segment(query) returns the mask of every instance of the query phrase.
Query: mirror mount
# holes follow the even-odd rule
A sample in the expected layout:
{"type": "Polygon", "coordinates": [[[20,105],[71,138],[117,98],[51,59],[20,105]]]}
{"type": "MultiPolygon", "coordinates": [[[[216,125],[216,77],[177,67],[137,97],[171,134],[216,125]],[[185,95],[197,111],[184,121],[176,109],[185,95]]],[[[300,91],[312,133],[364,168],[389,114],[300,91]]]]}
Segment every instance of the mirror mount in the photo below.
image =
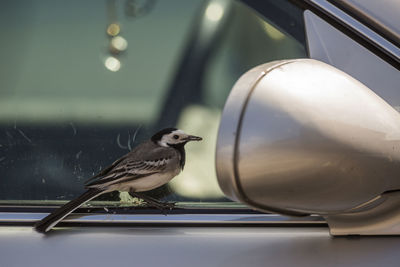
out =
{"type": "Polygon", "coordinates": [[[385,192],[372,201],[361,208],[341,214],[335,214],[324,216],[329,226],[331,234],[335,236],[346,235],[399,235],[400,231],[400,191],[385,192]]]}

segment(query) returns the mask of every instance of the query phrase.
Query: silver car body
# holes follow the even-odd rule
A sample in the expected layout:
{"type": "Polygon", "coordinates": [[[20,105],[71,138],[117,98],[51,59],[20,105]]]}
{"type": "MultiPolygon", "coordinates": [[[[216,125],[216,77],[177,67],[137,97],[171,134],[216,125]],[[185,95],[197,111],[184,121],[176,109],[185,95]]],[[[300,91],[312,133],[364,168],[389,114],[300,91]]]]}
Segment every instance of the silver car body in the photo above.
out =
{"type": "MultiPolygon", "coordinates": [[[[32,229],[32,223],[47,215],[43,213],[25,212],[23,208],[11,210],[3,206],[0,215],[0,266],[100,266],[123,265],[168,266],[351,266],[398,266],[400,256],[397,250],[400,241],[400,237],[356,237],[334,238],[330,236],[326,222],[320,217],[291,218],[272,214],[258,214],[234,212],[202,214],[185,213],[178,215],[101,215],[88,215],[81,217],[69,217],[64,225],[48,235],[39,234],[32,229]]],[[[396,0],[385,1],[384,8],[377,9],[377,1],[354,1],[299,0],[294,2],[305,9],[304,16],[310,57],[332,65],[362,82],[396,109],[400,98],[399,51],[400,5],[396,0]],[[341,54],[350,48],[354,57],[350,60],[341,54]]],[[[258,9],[256,1],[243,1],[258,9]]]]}

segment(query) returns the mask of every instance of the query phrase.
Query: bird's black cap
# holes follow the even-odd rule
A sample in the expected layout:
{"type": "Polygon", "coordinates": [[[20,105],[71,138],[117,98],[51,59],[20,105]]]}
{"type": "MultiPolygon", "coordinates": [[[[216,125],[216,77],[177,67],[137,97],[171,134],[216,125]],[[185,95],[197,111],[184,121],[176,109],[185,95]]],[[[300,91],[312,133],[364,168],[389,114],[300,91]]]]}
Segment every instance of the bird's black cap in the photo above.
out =
{"type": "Polygon", "coordinates": [[[151,137],[151,140],[154,142],[160,141],[163,136],[163,135],[168,134],[172,132],[178,130],[175,128],[166,128],[164,129],[163,129],[158,132],[151,137]]]}

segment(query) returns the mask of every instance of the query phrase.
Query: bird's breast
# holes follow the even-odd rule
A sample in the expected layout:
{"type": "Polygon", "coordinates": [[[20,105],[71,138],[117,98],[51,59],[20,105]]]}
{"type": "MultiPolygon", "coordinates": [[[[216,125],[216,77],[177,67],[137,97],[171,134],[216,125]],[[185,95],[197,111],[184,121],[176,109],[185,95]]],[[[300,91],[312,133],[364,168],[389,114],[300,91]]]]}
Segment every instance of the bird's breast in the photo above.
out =
{"type": "Polygon", "coordinates": [[[125,191],[129,191],[132,190],[136,192],[140,192],[147,191],[154,189],[163,185],[167,183],[179,173],[179,171],[177,172],[172,172],[158,173],[148,176],[130,181],[124,183],[116,184],[114,189],[113,190],[125,191]]]}

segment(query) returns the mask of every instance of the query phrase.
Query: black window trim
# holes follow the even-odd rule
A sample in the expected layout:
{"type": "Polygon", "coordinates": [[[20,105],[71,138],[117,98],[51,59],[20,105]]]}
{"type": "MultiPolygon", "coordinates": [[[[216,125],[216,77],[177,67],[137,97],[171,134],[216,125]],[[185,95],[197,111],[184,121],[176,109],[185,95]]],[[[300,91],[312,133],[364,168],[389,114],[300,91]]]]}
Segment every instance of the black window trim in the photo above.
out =
{"type": "MultiPolygon", "coordinates": [[[[378,28],[371,28],[357,20],[352,15],[347,13],[348,10],[339,8],[337,1],[333,0],[288,0],[288,1],[304,10],[309,10],[318,15],[327,22],[376,55],[400,71],[400,48],[383,35],[375,31],[378,28]],[[351,19],[357,22],[357,23],[350,22],[351,19]],[[377,35],[380,40],[377,40],[377,35]]],[[[250,0],[240,0],[257,11],[264,16],[266,11],[263,7],[265,3],[264,1],[250,0]]]]}

